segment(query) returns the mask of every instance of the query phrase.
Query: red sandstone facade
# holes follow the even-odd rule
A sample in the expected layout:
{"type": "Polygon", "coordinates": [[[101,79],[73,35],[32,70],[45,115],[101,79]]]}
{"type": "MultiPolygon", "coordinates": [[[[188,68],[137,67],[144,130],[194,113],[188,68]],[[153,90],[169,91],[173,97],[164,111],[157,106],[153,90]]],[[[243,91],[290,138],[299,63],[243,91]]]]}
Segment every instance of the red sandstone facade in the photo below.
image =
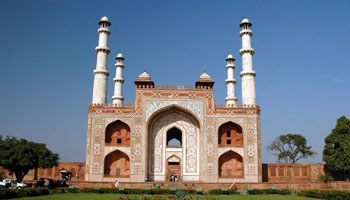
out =
{"type": "Polygon", "coordinates": [[[131,105],[103,104],[90,104],[88,112],[87,145],[86,164],[86,181],[95,182],[113,182],[116,178],[121,182],[141,182],[156,181],[167,182],[171,175],[176,175],[177,181],[186,182],[199,182],[203,183],[210,182],[262,182],[260,120],[260,106],[231,105],[216,105],[213,96],[213,83],[208,75],[196,82],[195,86],[156,86],[147,74],[143,73],[135,83],[136,87],[136,92],[135,102],[131,105]],[[178,146],[168,143],[172,140],[177,140],[178,146]]]}

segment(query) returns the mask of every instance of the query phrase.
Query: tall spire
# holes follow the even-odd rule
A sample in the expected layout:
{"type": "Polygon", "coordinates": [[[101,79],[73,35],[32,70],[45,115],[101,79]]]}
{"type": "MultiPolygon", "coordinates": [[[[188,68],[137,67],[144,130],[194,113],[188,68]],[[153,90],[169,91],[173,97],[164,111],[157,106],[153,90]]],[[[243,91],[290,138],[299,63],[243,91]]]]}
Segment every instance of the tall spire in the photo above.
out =
{"type": "Polygon", "coordinates": [[[111,26],[111,24],[106,16],[105,16],[103,17],[102,17],[98,24],[100,25],[99,30],[98,28],[99,39],[98,46],[95,48],[97,55],[96,69],[94,71],[94,79],[93,92],[92,103],[107,103],[107,80],[109,73],[107,69],[107,57],[110,52],[110,50],[108,47],[108,37],[110,34],[109,26],[111,26]]]}
{"type": "Polygon", "coordinates": [[[115,83],[114,94],[113,98],[112,96],[113,104],[122,105],[124,100],[123,95],[122,85],[124,82],[123,76],[122,75],[122,71],[124,67],[123,61],[125,60],[125,59],[121,53],[119,53],[116,58],[116,65],[115,63],[116,71],[116,75],[114,79],[113,79],[115,83]]]}
{"type": "Polygon", "coordinates": [[[248,19],[244,18],[239,26],[243,29],[240,31],[240,35],[242,39],[242,48],[240,49],[240,53],[242,57],[242,71],[240,75],[241,75],[242,79],[242,104],[249,105],[256,105],[255,79],[255,72],[253,68],[253,60],[252,58],[254,53],[254,49],[251,46],[251,37],[254,33],[249,29],[252,25],[248,19]]]}
{"type": "Polygon", "coordinates": [[[235,87],[236,81],[234,78],[234,71],[235,67],[234,62],[235,60],[231,54],[229,54],[226,59],[227,77],[226,81],[225,81],[227,85],[227,96],[225,100],[226,100],[226,105],[236,105],[237,103],[237,99],[235,93],[235,87]]]}

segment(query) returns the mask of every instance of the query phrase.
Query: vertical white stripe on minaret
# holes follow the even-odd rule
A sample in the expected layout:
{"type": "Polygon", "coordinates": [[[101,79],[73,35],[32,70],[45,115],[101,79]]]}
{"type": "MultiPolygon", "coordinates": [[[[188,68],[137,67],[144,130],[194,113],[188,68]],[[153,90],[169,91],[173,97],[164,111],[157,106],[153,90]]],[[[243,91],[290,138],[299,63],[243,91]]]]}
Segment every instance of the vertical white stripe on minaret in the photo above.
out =
{"type": "Polygon", "coordinates": [[[113,79],[115,83],[114,94],[113,98],[112,96],[113,104],[122,105],[123,103],[124,98],[123,97],[122,85],[124,82],[123,76],[122,75],[122,71],[124,67],[123,60],[125,60],[122,54],[120,53],[119,53],[116,58],[116,65],[115,63],[116,71],[116,75],[114,79],[113,79]]]}
{"type": "Polygon", "coordinates": [[[103,16],[99,22],[100,28],[98,29],[99,39],[98,45],[95,49],[97,54],[97,59],[96,68],[94,71],[94,79],[93,92],[92,103],[96,103],[101,104],[107,103],[107,80],[109,73],[107,69],[107,57],[110,52],[110,50],[108,47],[108,37],[110,33],[109,27],[111,24],[106,16],[103,16]]]}
{"type": "Polygon", "coordinates": [[[252,25],[246,17],[239,26],[243,29],[240,31],[240,35],[242,39],[242,48],[240,51],[240,53],[242,57],[242,71],[240,75],[241,75],[242,79],[242,104],[245,105],[256,105],[255,79],[255,73],[253,69],[253,62],[252,58],[254,53],[254,49],[251,46],[251,37],[254,33],[249,29],[252,25]]]}
{"type": "Polygon", "coordinates": [[[225,82],[226,82],[227,86],[227,96],[225,100],[226,100],[226,105],[230,106],[238,104],[237,103],[237,99],[235,93],[235,85],[236,81],[234,78],[234,71],[235,67],[234,62],[235,60],[231,54],[230,53],[227,57],[226,62],[227,74],[227,78],[225,82]]]}

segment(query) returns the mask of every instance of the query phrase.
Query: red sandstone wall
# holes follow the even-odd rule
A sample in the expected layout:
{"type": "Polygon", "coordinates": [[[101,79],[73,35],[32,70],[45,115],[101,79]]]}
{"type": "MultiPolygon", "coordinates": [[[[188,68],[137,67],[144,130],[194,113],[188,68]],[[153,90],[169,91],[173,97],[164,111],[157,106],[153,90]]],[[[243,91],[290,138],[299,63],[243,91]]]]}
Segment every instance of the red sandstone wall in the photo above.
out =
{"type": "MultiPolygon", "coordinates": [[[[324,174],[324,164],[263,164],[263,182],[270,183],[265,185],[240,184],[243,187],[248,187],[251,185],[255,187],[262,188],[269,187],[274,185],[286,188],[288,186],[285,184],[292,184],[288,187],[296,188],[305,186],[307,188],[323,188],[328,187],[332,188],[337,189],[344,187],[344,189],[350,189],[350,181],[349,183],[338,185],[342,182],[334,182],[322,185],[320,180],[320,176],[324,174]]],[[[84,162],[60,162],[58,166],[53,168],[45,169],[38,169],[36,173],[37,173],[37,178],[44,178],[61,179],[61,175],[60,171],[63,170],[70,171],[72,174],[71,181],[75,182],[77,172],[79,175],[79,182],[83,182],[84,182],[85,171],[86,171],[84,162]]],[[[28,174],[25,176],[24,180],[29,181],[35,180],[34,179],[35,170],[30,170],[28,174]]],[[[0,167],[0,171],[5,175],[5,179],[9,175],[9,171],[0,167]]],[[[131,187],[136,188],[139,184],[130,183],[126,183],[125,187],[131,187]]],[[[109,187],[110,183],[101,183],[101,188],[102,186],[109,187]]],[[[188,183],[189,185],[198,183],[188,183]]],[[[84,183],[80,183],[82,184],[78,186],[84,185],[84,183]]],[[[154,183],[150,183],[151,185],[154,183]]],[[[97,183],[93,184],[96,185],[97,183]]]]}
{"type": "Polygon", "coordinates": [[[25,181],[31,181],[35,179],[35,174],[36,172],[37,179],[44,178],[58,179],[62,179],[60,171],[63,170],[67,170],[65,171],[71,172],[72,176],[71,177],[71,181],[78,181],[76,175],[78,175],[79,182],[80,181],[85,181],[85,162],[60,162],[57,167],[55,166],[52,168],[44,169],[40,168],[36,170],[30,170],[26,176],[24,178],[25,181]]]}
{"type": "Polygon", "coordinates": [[[320,176],[325,174],[324,169],[324,164],[263,164],[263,182],[277,183],[278,182],[289,182],[287,183],[296,182],[310,182],[321,181],[320,176]]]}

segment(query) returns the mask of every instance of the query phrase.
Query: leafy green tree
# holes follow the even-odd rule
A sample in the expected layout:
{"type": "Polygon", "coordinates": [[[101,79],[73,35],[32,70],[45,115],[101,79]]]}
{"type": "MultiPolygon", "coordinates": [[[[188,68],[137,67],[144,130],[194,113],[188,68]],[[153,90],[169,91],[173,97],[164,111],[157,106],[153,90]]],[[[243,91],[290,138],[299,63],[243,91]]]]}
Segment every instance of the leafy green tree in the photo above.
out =
{"type": "Polygon", "coordinates": [[[37,168],[50,168],[58,165],[59,155],[53,153],[48,149],[47,149],[45,144],[31,142],[24,139],[18,139],[15,137],[8,137],[4,139],[0,135],[0,166],[1,166],[13,172],[16,176],[17,181],[21,182],[24,177],[28,172],[29,170],[37,168]]]}
{"type": "Polygon", "coordinates": [[[285,135],[281,135],[274,140],[268,147],[268,150],[272,151],[278,158],[278,162],[281,163],[296,163],[299,159],[304,158],[304,159],[310,156],[312,156],[316,154],[315,152],[311,151],[311,146],[307,146],[307,140],[302,135],[296,134],[287,134],[285,135]]]}
{"type": "Polygon", "coordinates": [[[323,152],[323,160],[326,164],[326,169],[330,171],[332,175],[339,177],[340,174],[343,180],[349,178],[350,166],[350,119],[347,119],[344,115],[338,119],[335,127],[329,135],[325,139],[325,144],[323,152]]]}

